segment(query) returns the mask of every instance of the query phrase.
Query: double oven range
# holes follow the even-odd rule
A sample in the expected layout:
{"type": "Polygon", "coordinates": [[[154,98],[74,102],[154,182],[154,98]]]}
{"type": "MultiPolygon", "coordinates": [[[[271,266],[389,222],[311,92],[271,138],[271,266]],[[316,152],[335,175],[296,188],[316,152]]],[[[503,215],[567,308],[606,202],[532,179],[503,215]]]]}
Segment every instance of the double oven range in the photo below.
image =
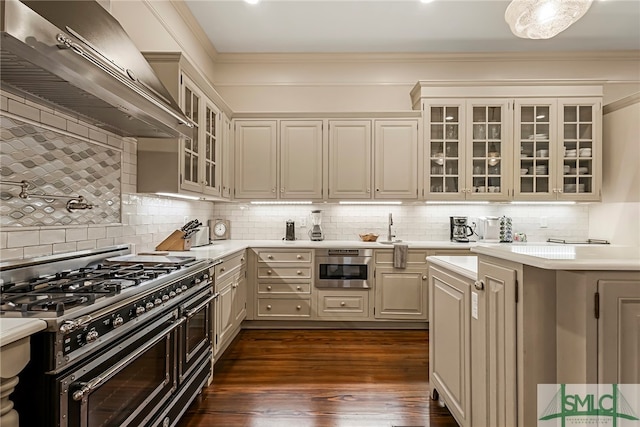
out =
{"type": "Polygon", "coordinates": [[[32,261],[0,264],[0,317],[42,318],[47,322],[48,329],[31,337],[31,360],[20,376],[13,398],[23,426],[89,427],[108,426],[174,426],[192,401],[207,383],[211,375],[213,302],[216,297],[213,285],[214,261],[180,256],[132,256],[130,246],[115,246],[108,248],[47,257],[32,261]]]}

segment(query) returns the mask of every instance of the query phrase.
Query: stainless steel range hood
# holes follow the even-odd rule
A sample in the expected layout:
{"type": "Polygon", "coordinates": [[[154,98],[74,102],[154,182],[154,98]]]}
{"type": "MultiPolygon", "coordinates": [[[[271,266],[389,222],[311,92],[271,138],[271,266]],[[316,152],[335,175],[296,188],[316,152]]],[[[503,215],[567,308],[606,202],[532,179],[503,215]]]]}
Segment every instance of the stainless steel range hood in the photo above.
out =
{"type": "Polygon", "coordinates": [[[174,137],[182,135],[190,136],[193,125],[183,113],[119,23],[101,6],[93,0],[47,1],[1,0],[0,7],[1,52],[0,63],[0,78],[3,89],[21,94],[77,116],[104,129],[123,136],[140,137],[174,137]]]}

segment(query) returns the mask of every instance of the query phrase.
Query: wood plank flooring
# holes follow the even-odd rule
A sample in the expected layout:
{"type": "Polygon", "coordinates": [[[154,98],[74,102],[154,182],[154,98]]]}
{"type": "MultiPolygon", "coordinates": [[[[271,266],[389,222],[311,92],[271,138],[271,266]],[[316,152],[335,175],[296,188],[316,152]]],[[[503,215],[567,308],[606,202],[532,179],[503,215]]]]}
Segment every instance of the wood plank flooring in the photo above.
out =
{"type": "Polygon", "coordinates": [[[428,370],[428,331],[338,330],[243,330],[215,367],[213,383],[191,407],[180,422],[179,427],[202,427],[207,426],[242,427],[386,427],[407,426],[458,427],[448,411],[429,398],[428,370]]]}

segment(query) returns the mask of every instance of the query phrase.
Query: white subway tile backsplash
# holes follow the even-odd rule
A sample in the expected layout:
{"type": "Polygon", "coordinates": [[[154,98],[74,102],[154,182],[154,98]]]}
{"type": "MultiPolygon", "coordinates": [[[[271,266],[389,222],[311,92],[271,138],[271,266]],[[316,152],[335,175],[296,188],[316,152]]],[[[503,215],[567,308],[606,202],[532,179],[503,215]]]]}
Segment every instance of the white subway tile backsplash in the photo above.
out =
{"type": "Polygon", "coordinates": [[[8,233],[6,232],[0,232],[0,249],[8,248],[7,247],[8,233]]]}
{"type": "Polygon", "coordinates": [[[14,99],[8,99],[8,111],[13,114],[19,115],[19,116],[27,118],[34,121],[39,121],[40,117],[40,111],[39,109],[29,105],[27,105],[23,102],[19,102],[14,99]]]}
{"type": "Polygon", "coordinates": [[[38,246],[29,246],[24,248],[24,258],[34,258],[51,255],[53,254],[53,245],[40,245],[38,246]]]}
{"type": "Polygon", "coordinates": [[[70,228],[66,230],[66,242],[72,242],[84,240],[88,239],[88,229],[86,228],[70,228]]]}
{"type": "Polygon", "coordinates": [[[48,229],[42,228],[39,233],[39,244],[45,244],[64,243],[66,240],[66,233],[64,229],[48,229]]]}
{"type": "Polygon", "coordinates": [[[95,240],[105,238],[106,236],[106,227],[89,227],[87,231],[87,239],[91,239],[95,240]]]}
{"type": "Polygon", "coordinates": [[[47,125],[61,129],[65,129],[67,121],[63,118],[52,113],[45,111],[41,111],[40,115],[40,119],[42,123],[47,125]]]}
{"type": "Polygon", "coordinates": [[[90,137],[89,136],[89,128],[86,126],[77,122],[71,121],[67,121],[67,131],[68,131],[74,134],[82,136],[86,138],[90,137]]]}
{"type": "Polygon", "coordinates": [[[0,94],[0,110],[4,111],[8,111],[8,99],[4,94],[0,94]]]}
{"type": "Polygon", "coordinates": [[[0,260],[5,261],[10,260],[23,259],[24,257],[24,249],[22,248],[12,248],[10,249],[0,249],[0,260]]]}
{"type": "Polygon", "coordinates": [[[77,250],[77,246],[75,242],[71,242],[67,243],[63,243],[53,244],[53,252],[54,254],[63,253],[73,252],[77,250]]]}
{"type": "Polygon", "coordinates": [[[103,239],[98,239],[96,242],[96,246],[97,248],[101,248],[111,246],[115,245],[114,244],[114,239],[112,238],[105,238],[103,239]]]}
{"type": "Polygon", "coordinates": [[[107,134],[101,131],[89,127],[89,139],[93,141],[95,141],[106,144],[108,139],[107,134]]]}
{"type": "Polygon", "coordinates": [[[122,228],[123,227],[119,227],[116,226],[112,227],[107,227],[106,230],[106,235],[108,238],[121,237],[123,233],[122,228]]]}
{"type": "Polygon", "coordinates": [[[96,240],[86,240],[84,241],[78,241],[77,244],[77,250],[85,250],[96,249],[97,245],[96,244],[96,240]]]}
{"type": "Polygon", "coordinates": [[[32,230],[28,231],[17,231],[9,233],[7,240],[7,248],[15,248],[29,246],[34,246],[40,244],[39,238],[39,234],[38,230],[32,230]]]}

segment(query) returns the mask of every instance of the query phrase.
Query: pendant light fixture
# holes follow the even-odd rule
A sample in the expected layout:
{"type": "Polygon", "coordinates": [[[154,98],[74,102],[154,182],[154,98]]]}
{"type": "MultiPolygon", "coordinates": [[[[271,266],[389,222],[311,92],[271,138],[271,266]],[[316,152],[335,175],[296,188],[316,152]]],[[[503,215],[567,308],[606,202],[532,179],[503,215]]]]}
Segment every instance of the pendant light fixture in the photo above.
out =
{"type": "Polygon", "coordinates": [[[593,0],[512,0],[505,12],[505,19],[514,35],[522,38],[535,39],[548,39],[553,37],[565,30],[571,25],[577,21],[587,12],[591,5],[593,0]]]}

